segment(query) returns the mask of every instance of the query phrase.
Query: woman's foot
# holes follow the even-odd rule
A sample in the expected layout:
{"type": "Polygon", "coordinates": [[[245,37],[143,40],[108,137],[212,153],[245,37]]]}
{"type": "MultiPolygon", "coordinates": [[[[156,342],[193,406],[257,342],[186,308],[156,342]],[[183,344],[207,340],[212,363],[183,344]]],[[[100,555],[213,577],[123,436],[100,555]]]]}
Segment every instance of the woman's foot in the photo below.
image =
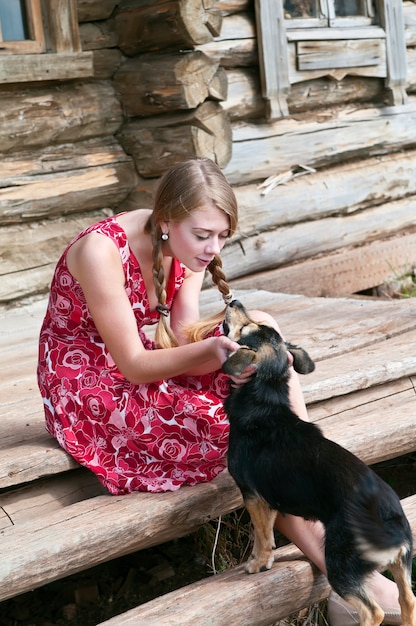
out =
{"type": "MultiPolygon", "coordinates": [[[[359,619],[357,611],[351,605],[346,602],[335,592],[331,591],[328,601],[328,621],[330,626],[359,626],[359,619]]],[[[392,605],[387,604],[384,600],[382,601],[378,598],[376,598],[385,614],[383,624],[394,625],[401,625],[402,622],[400,608],[398,604],[398,601],[393,598],[392,605]]]]}

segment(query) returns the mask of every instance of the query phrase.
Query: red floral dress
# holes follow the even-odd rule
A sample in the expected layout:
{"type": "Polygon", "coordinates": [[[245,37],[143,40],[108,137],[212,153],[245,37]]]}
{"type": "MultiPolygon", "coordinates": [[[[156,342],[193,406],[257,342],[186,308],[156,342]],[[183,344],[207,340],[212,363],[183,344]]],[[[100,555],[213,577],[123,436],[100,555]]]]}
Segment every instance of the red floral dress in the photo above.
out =
{"type": "MultiPolygon", "coordinates": [[[[91,469],[112,494],[122,494],[134,491],[176,491],[184,482],[191,485],[211,480],[225,468],[228,437],[228,423],[223,408],[223,401],[228,389],[227,377],[219,371],[203,376],[181,376],[148,384],[135,385],[126,380],[115,365],[92,320],[80,285],[71,275],[66,264],[66,250],[57,265],[51,286],[48,306],[40,334],[38,370],[38,382],[44,404],[47,430],[78,463],[91,469]]],[[[74,241],[93,231],[111,238],[118,247],[125,274],[125,288],[135,315],[139,332],[146,349],[152,350],[157,348],[141,328],[145,325],[158,323],[159,313],[150,311],[144,282],[138,262],[129,247],[125,232],[113,216],[85,229],[74,241]]],[[[173,265],[167,288],[169,306],[183,283],[185,268],[177,260],[173,265]]]]}

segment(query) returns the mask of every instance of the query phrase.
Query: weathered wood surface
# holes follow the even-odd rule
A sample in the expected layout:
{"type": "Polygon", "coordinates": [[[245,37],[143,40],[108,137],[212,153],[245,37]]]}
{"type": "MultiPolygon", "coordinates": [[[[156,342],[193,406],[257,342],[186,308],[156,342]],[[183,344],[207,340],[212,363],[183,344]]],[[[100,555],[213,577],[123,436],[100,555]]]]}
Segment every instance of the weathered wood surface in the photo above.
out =
{"type": "Polygon", "coordinates": [[[66,85],[36,89],[36,93],[27,88],[17,91],[0,93],[0,149],[3,154],[12,151],[21,151],[23,145],[27,149],[35,150],[42,146],[47,148],[68,142],[74,142],[96,137],[109,137],[117,131],[122,122],[121,106],[111,86],[105,82],[80,82],[73,85],[66,85]]]}
{"type": "Polygon", "coordinates": [[[331,254],[323,255],[269,271],[265,271],[230,281],[231,289],[248,289],[255,283],[258,289],[294,294],[299,293],[309,297],[324,296],[348,296],[383,284],[387,282],[391,284],[400,277],[410,272],[416,255],[416,232],[366,244],[356,248],[344,248],[331,254]]]}
{"type": "MultiPolygon", "coordinates": [[[[0,427],[0,486],[5,490],[0,497],[0,532],[2,539],[2,560],[0,567],[0,598],[5,599],[45,583],[135,550],[145,548],[191,532],[206,521],[241,506],[241,495],[226,472],[211,483],[164,494],[134,494],[122,497],[104,495],[101,487],[87,471],[78,469],[76,465],[44,431],[41,401],[36,388],[35,372],[38,329],[45,310],[45,300],[40,300],[27,307],[3,310],[1,322],[0,401],[3,411],[0,427]],[[9,488],[31,481],[20,489],[9,488]]],[[[415,303],[410,301],[390,302],[342,299],[335,300],[259,292],[242,292],[237,294],[249,308],[258,307],[258,302],[278,319],[287,338],[306,347],[317,362],[316,372],[301,380],[312,420],[319,422],[325,432],[370,463],[415,450],[416,434],[412,417],[415,400],[414,385],[416,373],[416,326],[415,303]],[[377,428],[373,427],[377,413],[377,428]]],[[[222,307],[217,290],[206,290],[201,296],[201,310],[205,314],[222,307]]]]}
{"type": "MultiPolygon", "coordinates": [[[[302,344],[317,362],[316,372],[301,379],[307,405],[347,393],[416,374],[416,300],[390,302],[343,299],[308,298],[274,293],[236,291],[248,308],[258,308],[260,300],[262,309],[275,316],[288,340],[302,344]]],[[[28,307],[3,313],[1,324],[0,401],[2,408],[2,419],[0,423],[0,488],[5,488],[54,473],[62,472],[77,466],[45,431],[42,403],[38,393],[35,375],[38,334],[46,305],[45,300],[41,300],[28,307]]],[[[222,305],[216,290],[207,290],[202,293],[202,314],[222,309],[222,305]]]]}
{"type": "Polygon", "coordinates": [[[92,221],[96,221],[106,217],[111,213],[106,209],[85,214],[36,223],[29,225],[16,224],[0,228],[0,257],[2,262],[0,274],[0,302],[5,303],[17,300],[28,296],[47,293],[56,263],[66,245],[84,228],[90,225],[92,221]]]}
{"type": "Polygon", "coordinates": [[[296,119],[284,119],[268,124],[233,124],[233,156],[224,172],[232,184],[246,183],[250,180],[261,180],[299,164],[322,167],[353,158],[366,158],[413,147],[416,141],[416,98],[409,98],[409,104],[392,107],[370,107],[362,109],[347,107],[324,112],[313,121],[308,117],[296,119]]]}
{"type": "Polygon", "coordinates": [[[414,2],[409,1],[405,0],[402,5],[403,9],[403,15],[405,30],[406,45],[409,47],[416,46],[416,6],[414,2]]]}
{"type": "MultiPolygon", "coordinates": [[[[287,97],[287,102],[290,115],[322,107],[330,107],[344,105],[353,102],[368,102],[376,100],[381,100],[384,89],[383,81],[379,79],[346,76],[343,80],[336,81],[325,77],[293,84],[287,97]]],[[[266,101],[261,97],[260,79],[257,67],[239,68],[226,69],[228,84],[228,92],[226,100],[222,104],[223,108],[228,112],[232,121],[256,119],[264,119],[266,115],[266,101]]],[[[412,82],[408,74],[409,86],[412,82]]]]}
{"type": "Polygon", "coordinates": [[[79,30],[83,50],[99,50],[105,48],[113,48],[117,47],[118,39],[116,34],[112,28],[110,22],[102,21],[104,22],[99,22],[80,24],[79,30]]]}
{"type": "Polygon", "coordinates": [[[235,485],[225,472],[212,482],[192,487],[185,487],[177,492],[169,492],[161,494],[138,493],[117,497],[107,494],[84,500],[48,514],[47,518],[28,519],[26,523],[0,531],[2,539],[2,559],[0,565],[0,599],[8,598],[45,583],[139,549],[159,544],[191,532],[210,519],[217,517],[225,510],[229,511],[241,506],[241,497],[235,485]]]}
{"type": "Polygon", "coordinates": [[[51,60],[52,55],[42,54],[37,55],[33,54],[6,55],[2,56],[0,67],[0,84],[7,84],[11,82],[10,77],[13,77],[13,83],[27,83],[29,80],[33,82],[38,81],[43,83],[46,75],[50,81],[59,80],[63,81],[72,80],[81,80],[93,77],[93,57],[91,52],[71,52],[55,54],[51,60]]]}
{"type": "MultiPolygon", "coordinates": [[[[242,565],[168,594],[101,623],[96,626],[192,626],[196,623],[200,626],[227,626],[232,623],[241,626],[266,626],[327,597],[330,589],[325,579],[292,545],[275,550],[275,563],[270,571],[247,576],[242,565]]],[[[413,534],[416,534],[416,496],[411,496],[401,501],[412,528],[413,534]]]]}
{"type": "Polygon", "coordinates": [[[140,53],[168,49],[181,49],[210,41],[216,35],[220,34],[222,19],[221,13],[215,9],[215,1],[189,0],[185,3],[178,0],[123,0],[119,5],[115,14],[115,28],[119,38],[119,45],[126,56],[133,56],[140,53]]]}
{"type": "Polygon", "coordinates": [[[337,164],[311,174],[296,165],[284,169],[276,169],[270,180],[265,176],[260,183],[253,183],[235,187],[235,191],[239,207],[239,232],[245,237],[254,233],[300,222],[317,221],[332,214],[345,216],[352,213],[370,209],[402,198],[414,196],[416,192],[416,152],[411,149],[405,152],[399,152],[349,163],[337,164]]]}
{"type": "Polygon", "coordinates": [[[258,66],[258,61],[256,35],[254,13],[236,13],[224,18],[220,34],[210,41],[195,46],[196,49],[200,50],[216,61],[222,66],[228,68],[239,67],[258,66]]]}
{"type": "Polygon", "coordinates": [[[389,203],[360,213],[336,217],[322,218],[318,221],[308,222],[285,226],[237,240],[227,245],[222,252],[223,266],[228,279],[232,280],[250,274],[313,257],[319,254],[326,254],[350,246],[357,246],[369,242],[414,230],[414,202],[411,197],[393,203],[389,203]]]}
{"type": "MultiPolygon", "coordinates": [[[[414,450],[416,444],[414,430],[414,408],[416,400],[412,377],[406,377],[383,385],[361,390],[308,405],[311,420],[319,424],[327,436],[337,441],[369,463],[373,463],[400,456],[414,450]],[[374,418],[377,414],[376,427],[374,418]]],[[[38,465],[49,456],[50,452],[43,424],[39,423],[39,429],[34,429],[29,417],[26,427],[34,430],[32,442],[19,441],[11,429],[26,428],[21,419],[16,419],[13,425],[10,419],[2,431],[11,433],[3,445],[5,456],[1,464],[9,469],[9,476],[1,482],[3,488],[14,479],[16,483],[14,488],[4,491],[0,499],[0,505],[5,517],[0,524],[0,528],[19,527],[37,518],[42,518],[48,524],[48,514],[86,499],[106,493],[92,473],[68,461],[64,466],[65,453],[61,452],[61,465],[51,466],[43,469],[43,478],[33,472],[37,456],[38,465]],[[26,451],[30,450],[30,446],[35,450],[26,457],[26,451]],[[32,462],[32,473],[26,469],[32,462]],[[21,487],[27,480],[31,481],[29,485],[21,487]],[[22,468],[22,458],[26,464],[22,468]],[[75,471],[65,472],[70,469],[75,471]]]]}
{"type": "Polygon", "coordinates": [[[203,103],[209,96],[211,83],[218,70],[218,64],[199,51],[183,51],[164,55],[147,53],[124,62],[114,77],[114,87],[120,98],[124,113],[127,117],[144,116],[150,116],[175,111],[193,109],[203,103]]]}
{"type": "Polygon", "coordinates": [[[96,138],[39,149],[13,153],[2,157],[0,167],[0,224],[20,223],[55,216],[61,216],[69,213],[93,210],[116,205],[124,199],[137,181],[137,176],[132,159],[123,151],[118,142],[112,138],[96,138]]]}
{"type": "Polygon", "coordinates": [[[223,169],[229,161],[231,156],[232,140],[231,126],[227,115],[219,104],[215,102],[206,101],[193,110],[144,118],[125,123],[117,136],[127,153],[132,155],[139,174],[144,177],[154,177],[159,176],[170,166],[187,158],[204,156],[212,159],[223,169]]]}
{"type": "Polygon", "coordinates": [[[79,22],[88,22],[108,19],[112,14],[116,7],[120,4],[121,0],[77,0],[78,16],[79,22]]]}

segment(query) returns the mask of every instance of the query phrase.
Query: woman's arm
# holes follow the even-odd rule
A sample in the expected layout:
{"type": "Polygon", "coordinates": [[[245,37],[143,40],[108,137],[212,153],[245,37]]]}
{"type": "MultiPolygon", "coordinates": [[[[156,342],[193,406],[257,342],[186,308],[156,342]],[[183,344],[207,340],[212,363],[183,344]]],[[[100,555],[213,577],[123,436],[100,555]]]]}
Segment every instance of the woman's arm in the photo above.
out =
{"type": "Polygon", "coordinates": [[[91,314],[100,335],[119,370],[127,379],[135,384],[146,383],[168,378],[188,372],[195,372],[202,367],[206,372],[220,368],[230,351],[235,351],[239,346],[225,337],[213,337],[200,342],[180,346],[176,348],[155,350],[145,350],[139,335],[135,318],[124,287],[125,277],[117,248],[111,240],[97,233],[91,233],[76,242],[68,252],[67,261],[69,270],[81,285],[91,314]]]}

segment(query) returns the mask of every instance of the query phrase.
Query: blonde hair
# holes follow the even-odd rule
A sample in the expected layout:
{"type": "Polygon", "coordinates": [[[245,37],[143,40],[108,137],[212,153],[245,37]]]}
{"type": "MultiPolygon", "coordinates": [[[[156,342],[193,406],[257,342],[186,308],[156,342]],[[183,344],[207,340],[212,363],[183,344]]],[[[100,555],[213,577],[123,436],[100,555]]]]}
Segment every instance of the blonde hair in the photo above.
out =
{"type": "MultiPolygon", "coordinates": [[[[156,330],[156,343],[162,347],[177,347],[178,342],[167,320],[168,310],[167,306],[166,279],[163,268],[162,239],[161,223],[167,221],[182,222],[195,210],[205,208],[209,205],[217,207],[229,217],[231,237],[237,228],[238,212],[236,197],[230,185],[218,166],[209,158],[195,158],[173,165],[161,178],[156,191],[152,213],[145,226],[145,231],[151,233],[153,250],[153,277],[158,303],[157,309],[161,314],[156,330]]],[[[208,266],[212,280],[222,295],[226,304],[233,298],[223,270],[221,257],[217,254],[208,266]]],[[[186,329],[190,341],[199,341],[223,319],[224,310],[213,316],[200,320],[186,329]]]]}

